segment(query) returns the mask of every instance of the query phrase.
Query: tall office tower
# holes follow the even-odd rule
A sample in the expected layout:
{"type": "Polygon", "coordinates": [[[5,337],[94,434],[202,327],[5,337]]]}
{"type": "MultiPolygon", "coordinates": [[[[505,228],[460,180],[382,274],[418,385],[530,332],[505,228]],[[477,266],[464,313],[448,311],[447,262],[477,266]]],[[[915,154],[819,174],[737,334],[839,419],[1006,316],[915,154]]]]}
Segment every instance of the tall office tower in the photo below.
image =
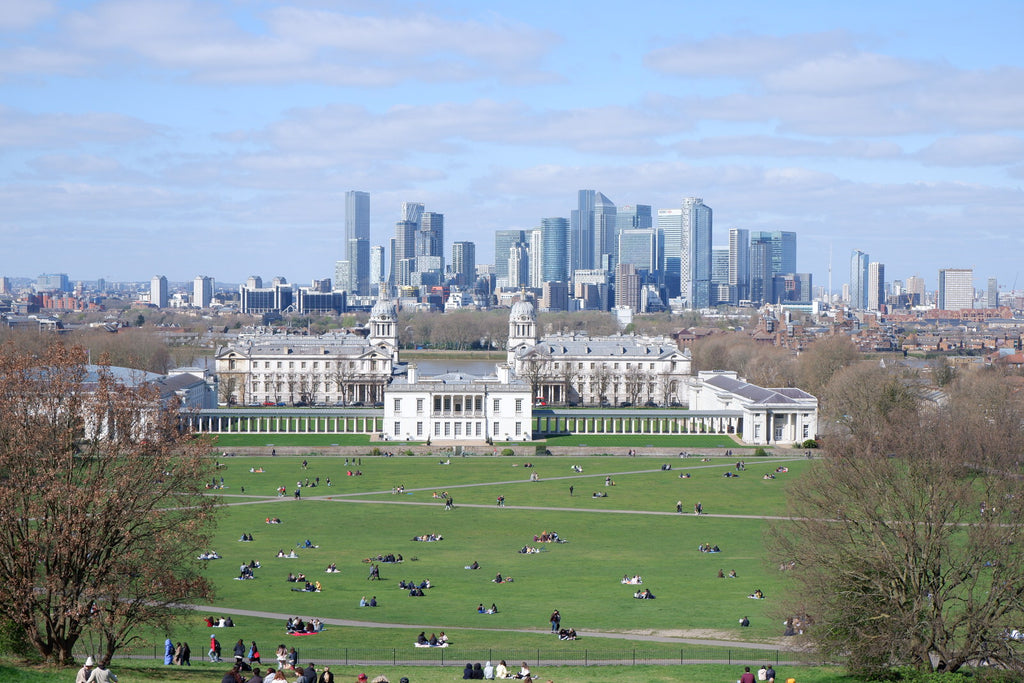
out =
{"type": "Polygon", "coordinates": [[[336,281],[336,288],[363,295],[367,295],[370,290],[370,248],[369,239],[361,237],[349,240],[348,248],[350,267],[348,286],[344,288],[336,281]]]}
{"type": "Polygon", "coordinates": [[[938,310],[957,310],[973,308],[974,291],[973,284],[973,269],[939,269],[938,299],[938,310]]]}
{"type": "Polygon", "coordinates": [[[340,291],[352,292],[351,285],[353,277],[352,266],[352,262],[347,259],[335,261],[334,280],[336,288],[340,291]]]}
{"type": "Polygon", "coordinates": [[[648,205],[625,205],[618,208],[616,214],[616,225],[618,231],[630,229],[648,229],[653,228],[652,206],[648,205]]]}
{"type": "Polygon", "coordinates": [[[603,268],[613,273],[617,258],[617,232],[616,207],[614,203],[601,193],[597,192],[594,197],[593,230],[594,239],[592,263],[594,268],[603,268]]]}
{"type": "Polygon", "coordinates": [[[658,269],[658,244],[657,240],[658,234],[652,227],[647,229],[626,229],[619,232],[619,264],[634,264],[638,271],[653,275],[658,269]]]}
{"type": "Polygon", "coordinates": [[[542,229],[538,228],[530,231],[525,231],[529,247],[529,286],[532,288],[541,288],[543,281],[543,236],[542,229]]]}
{"type": "Polygon", "coordinates": [[[578,208],[571,211],[570,219],[570,275],[577,270],[594,268],[593,258],[595,237],[594,232],[594,214],[596,195],[596,190],[578,190],[578,208]]]}
{"type": "Polygon", "coordinates": [[[867,310],[880,311],[886,302],[884,264],[877,262],[870,262],[868,268],[867,291],[867,310]]]}
{"type": "Polygon", "coordinates": [[[370,240],[370,195],[365,191],[346,191],[345,199],[346,203],[345,224],[345,233],[344,238],[346,251],[343,258],[353,260],[353,254],[347,250],[351,244],[351,240],[363,238],[370,240]]]}
{"type": "Polygon", "coordinates": [[[150,296],[150,303],[158,308],[167,308],[169,299],[168,282],[166,276],[161,275],[159,276],[154,276],[151,281],[150,296]]]}
{"type": "Polygon", "coordinates": [[[420,218],[419,227],[416,237],[416,256],[444,256],[444,215],[436,212],[424,212],[420,218]]]}
{"type": "Polygon", "coordinates": [[[729,271],[729,259],[730,251],[728,246],[712,247],[712,273],[711,280],[714,285],[723,284],[728,285],[729,271]]]}
{"type": "Polygon", "coordinates": [[[907,278],[906,283],[906,291],[913,303],[912,305],[921,305],[925,303],[925,283],[922,277],[915,275],[907,278]]]}
{"type": "Polygon", "coordinates": [[[768,244],[764,242],[751,240],[749,247],[749,299],[756,304],[765,302],[772,303],[772,287],[773,278],[771,268],[770,249],[768,244]]]}
{"type": "Polygon", "coordinates": [[[706,308],[710,306],[712,247],[712,209],[704,204],[702,198],[688,197],[683,199],[680,262],[680,295],[686,302],[687,307],[693,309],[706,308]]]}
{"type": "Polygon", "coordinates": [[[869,255],[859,250],[853,250],[851,254],[850,269],[850,307],[855,310],[862,310],[867,307],[868,291],[868,277],[869,255]]]}
{"type": "Polygon", "coordinates": [[[261,277],[256,275],[252,275],[247,278],[245,286],[251,289],[257,289],[263,287],[263,282],[261,277]]]}
{"type": "Polygon", "coordinates": [[[732,304],[751,299],[750,292],[751,271],[750,262],[750,230],[733,228],[729,232],[729,266],[728,283],[730,290],[730,298],[732,304]]]}
{"type": "Polygon", "coordinates": [[[0,276],[0,294],[12,294],[11,285],[11,279],[7,276],[0,276]]]}
{"type": "Polygon", "coordinates": [[[787,273],[789,274],[776,275],[772,276],[772,289],[771,300],[777,303],[786,301],[791,302],[811,302],[813,286],[811,274],[807,273],[787,273]]]}
{"type": "Polygon", "coordinates": [[[529,248],[525,242],[520,242],[510,247],[507,261],[508,269],[508,287],[515,288],[530,286],[529,279],[529,248]]]}
{"type": "Polygon", "coordinates": [[[214,288],[214,278],[206,276],[197,276],[194,281],[193,294],[193,306],[199,308],[209,308],[212,301],[214,288]]]}
{"type": "Polygon", "coordinates": [[[783,231],[750,231],[750,243],[763,242],[768,245],[769,268],[772,275],[792,273],[797,272],[797,251],[796,247],[797,241],[795,232],[783,231]]]}
{"type": "Polygon", "coordinates": [[[542,285],[542,295],[540,303],[540,307],[542,311],[549,312],[564,311],[568,310],[569,294],[569,287],[567,281],[545,281],[542,285]]]}
{"type": "Polygon", "coordinates": [[[563,282],[568,283],[569,267],[568,257],[569,253],[569,221],[562,217],[548,217],[541,220],[541,282],[563,282]]]}
{"type": "Polygon", "coordinates": [[[476,272],[475,243],[470,241],[459,241],[452,244],[452,260],[451,265],[455,280],[455,284],[463,288],[472,288],[476,282],[476,272]]]}
{"type": "Polygon", "coordinates": [[[369,259],[368,290],[369,294],[379,294],[380,283],[385,282],[385,248],[381,245],[372,245],[369,250],[369,259]]]}
{"type": "Polygon", "coordinates": [[[64,273],[56,274],[42,274],[38,276],[35,285],[35,291],[40,292],[51,291],[70,292],[70,283],[68,275],[64,273]]]}
{"type": "Polygon", "coordinates": [[[986,308],[999,308],[999,295],[997,278],[993,277],[989,277],[987,280],[986,303],[986,308]]]}
{"type": "Polygon", "coordinates": [[[680,257],[682,246],[683,213],[682,209],[659,209],[657,227],[658,237],[662,252],[662,260],[659,265],[663,275],[668,297],[673,298],[678,297],[680,293],[680,257]]]}
{"type": "Polygon", "coordinates": [[[636,312],[641,312],[641,277],[635,265],[630,263],[621,263],[616,266],[615,277],[615,305],[627,307],[636,312]]]}
{"type": "MultiPolygon", "coordinates": [[[[396,277],[401,261],[415,258],[415,243],[418,222],[403,219],[396,223],[394,239],[392,249],[392,285],[398,285],[396,277]]],[[[407,206],[403,205],[403,214],[407,206]]]]}
{"type": "Polygon", "coordinates": [[[495,276],[496,280],[503,280],[507,282],[509,277],[509,271],[508,260],[510,252],[510,248],[514,245],[524,242],[524,230],[497,230],[495,233],[495,246],[494,250],[495,258],[495,276]]]}
{"type": "Polygon", "coordinates": [[[401,220],[406,221],[410,221],[416,224],[418,229],[422,215],[424,212],[424,204],[419,202],[403,202],[401,208],[401,220]]]}

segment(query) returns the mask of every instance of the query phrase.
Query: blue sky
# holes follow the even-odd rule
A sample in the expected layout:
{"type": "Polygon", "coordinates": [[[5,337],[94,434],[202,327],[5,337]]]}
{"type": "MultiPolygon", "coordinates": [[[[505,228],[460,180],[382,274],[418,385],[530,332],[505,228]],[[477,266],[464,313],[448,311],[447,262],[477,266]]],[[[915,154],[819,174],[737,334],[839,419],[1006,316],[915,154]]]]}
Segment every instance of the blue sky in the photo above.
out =
{"type": "Polygon", "coordinates": [[[825,2],[472,2],[191,0],[0,0],[0,275],[25,276],[67,271],[73,279],[145,280],[157,273],[182,281],[203,273],[236,283],[252,273],[302,283],[330,275],[341,250],[345,190],[371,192],[372,243],[387,244],[402,201],[420,201],[446,216],[446,240],[476,240],[480,263],[493,259],[493,230],[536,227],[543,216],[568,216],[579,188],[599,189],[616,203],[676,208],[684,196],[699,196],[714,209],[715,244],[725,246],[729,227],[798,232],[798,267],[826,285],[829,250],[833,253],[833,289],[848,281],[849,250],[859,248],[885,264],[887,280],[920,274],[933,289],[941,267],[974,267],[978,286],[993,275],[1009,288],[1018,277],[1024,240],[1024,2],[825,2]]]}

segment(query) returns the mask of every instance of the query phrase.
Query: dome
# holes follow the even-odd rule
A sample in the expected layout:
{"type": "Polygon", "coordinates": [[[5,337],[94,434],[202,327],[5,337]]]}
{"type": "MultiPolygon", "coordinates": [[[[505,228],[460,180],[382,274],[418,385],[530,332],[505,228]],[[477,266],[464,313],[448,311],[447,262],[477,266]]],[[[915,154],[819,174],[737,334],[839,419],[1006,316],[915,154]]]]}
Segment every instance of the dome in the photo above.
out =
{"type": "Polygon", "coordinates": [[[396,306],[391,301],[382,299],[377,301],[374,305],[371,311],[370,318],[374,320],[397,320],[396,306]]]}
{"type": "Polygon", "coordinates": [[[535,321],[535,309],[532,303],[525,301],[518,301],[511,307],[510,320],[520,322],[531,321],[535,321]]]}

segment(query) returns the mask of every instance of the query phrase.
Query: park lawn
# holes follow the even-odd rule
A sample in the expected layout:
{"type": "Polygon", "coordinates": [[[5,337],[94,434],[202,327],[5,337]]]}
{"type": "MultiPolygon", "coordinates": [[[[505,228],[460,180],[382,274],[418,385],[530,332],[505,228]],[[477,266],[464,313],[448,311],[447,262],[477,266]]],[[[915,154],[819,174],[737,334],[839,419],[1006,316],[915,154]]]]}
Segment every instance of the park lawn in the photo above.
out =
{"type": "MultiPolygon", "coordinates": [[[[732,683],[738,679],[743,665],[702,664],[681,666],[617,666],[531,667],[542,681],[550,679],[562,683],[732,683]]],[[[217,680],[227,670],[223,664],[199,664],[186,668],[155,665],[129,661],[116,661],[111,669],[123,683],[197,683],[217,680]]],[[[395,683],[403,676],[409,677],[411,683],[450,683],[461,679],[463,664],[451,666],[412,666],[390,665],[367,667],[345,666],[330,666],[338,682],[355,681],[359,674],[365,672],[370,680],[382,674],[395,683]]],[[[785,680],[785,676],[795,676],[800,683],[862,683],[862,679],[850,677],[834,667],[808,667],[790,668],[776,667],[780,676],[776,680],[785,680]]],[[[51,683],[55,679],[68,677],[72,671],[48,667],[20,667],[0,665],[0,677],[25,683],[51,683]]]]}
{"type": "Polygon", "coordinates": [[[549,437],[545,440],[548,446],[576,447],[580,446],[603,447],[618,447],[635,448],[641,451],[644,447],[677,448],[681,451],[704,448],[726,448],[748,453],[756,447],[738,442],[728,435],[698,434],[635,435],[631,434],[573,434],[571,435],[549,437]]]}
{"type": "Polygon", "coordinates": [[[282,433],[280,434],[220,434],[212,435],[214,447],[220,449],[236,447],[273,447],[296,446],[304,447],[353,446],[370,446],[370,434],[312,434],[282,433]]]}

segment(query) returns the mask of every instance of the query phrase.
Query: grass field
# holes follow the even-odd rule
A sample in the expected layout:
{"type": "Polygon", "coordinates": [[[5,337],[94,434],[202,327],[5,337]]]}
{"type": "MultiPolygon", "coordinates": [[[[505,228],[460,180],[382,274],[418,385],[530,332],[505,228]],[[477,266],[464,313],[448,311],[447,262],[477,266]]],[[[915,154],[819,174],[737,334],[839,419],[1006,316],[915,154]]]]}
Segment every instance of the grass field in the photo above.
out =
{"type": "MultiPolygon", "coordinates": [[[[727,448],[748,453],[753,447],[737,443],[733,439],[719,435],[610,435],[588,434],[560,436],[530,442],[525,445],[555,446],[591,446],[595,448],[617,447],[622,448],[666,447],[682,450],[717,448],[727,448]]],[[[310,448],[336,446],[371,446],[370,436],[357,434],[220,434],[216,435],[216,445],[221,448],[248,447],[271,447],[298,446],[310,448]]],[[[384,449],[397,450],[401,448],[403,441],[371,444],[384,449]]],[[[510,445],[521,448],[525,446],[521,441],[510,445]]],[[[504,445],[498,442],[497,447],[504,445]]]]}
{"type": "Polygon", "coordinates": [[[347,652],[358,652],[360,659],[421,658],[439,652],[411,647],[417,633],[446,631],[454,644],[444,652],[446,662],[495,656],[511,660],[686,660],[759,663],[785,644],[779,622],[769,612],[780,585],[779,559],[765,556],[762,540],[765,518],[785,515],[787,489],[810,464],[801,458],[747,458],[747,470],[730,479],[737,458],[571,457],[456,457],[446,466],[436,457],[363,457],[358,461],[335,457],[306,457],[282,457],[223,457],[223,508],[213,546],[224,558],[206,563],[218,597],[199,614],[233,613],[236,629],[208,629],[196,613],[181,618],[171,634],[148,633],[148,652],[166,636],[191,643],[195,660],[200,660],[214,631],[228,653],[236,639],[259,642],[265,657],[280,643],[296,647],[304,657],[343,662],[347,652]],[[359,622],[332,624],[320,635],[297,638],[284,635],[283,621],[288,615],[359,622]],[[548,614],[558,608],[564,625],[582,633],[578,642],[559,641],[549,633],[548,614]],[[402,564],[380,564],[382,581],[368,581],[368,557],[389,553],[402,554],[402,564]],[[285,577],[301,571],[324,587],[321,593],[294,592],[285,577]],[[635,587],[619,583],[624,574],[640,574],[657,600],[633,600],[635,587]],[[396,586],[399,579],[432,582],[424,597],[410,597],[396,586]],[[260,560],[254,581],[235,581],[240,563],[260,560]],[[534,543],[534,535],[554,530],[568,543],[534,543]],[[302,499],[293,499],[296,482],[320,477],[319,487],[302,487],[302,499]],[[295,549],[299,559],[277,559],[309,538],[319,549],[295,549]],[[455,501],[455,510],[446,511],[434,494],[445,490],[455,501]],[[766,482],[761,476],[782,463],[791,471],[766,482]],[[411,539],[425,533],[441,533],[444,541],[423,543],[411,539]],[[722,553],[699,553],[700,543],[718,544],[722,553]],[[476,613],[480,604],[499,606],[496,616],[476,613]],[[359,599],[376,595],[377,608],[359,608],[359,599]],[[516,552],[525,545],[540,547],[541,553],[525,555],[516,552]],[[743,642],[769,647],[763,654],[744,648],[743,642]],[[515,581],[499,585],[491,581],[498,572],[515,581]],[[718,578],[718,570],[738,572],[738,579],[718,578]],[[698,500],[707,514],[697,518],[691,511],[698,500]],[[757,588],[765,592],[766,601],[747,598],[757,588]],[[280,517],[281,525],[265,525],[266,517],[280,517]],[[243,532],[253,534],[254,542],[238,542],[243,532]],[[341,573],[323,573],[333,561],[341,573]],[[742,616],[750,617],[750,628],[738,626],[742,616]],[[369,650],[394,652],[370,657],[369,650]],[[475,560],[482,569],[464,569],[475,560]],[[714,641],[737,641],[729,648],[714,641]],[[281,485],[289,494],[276,496],[281,485]],[[686,514],[676,513],[677,500],[686,514]]]}

